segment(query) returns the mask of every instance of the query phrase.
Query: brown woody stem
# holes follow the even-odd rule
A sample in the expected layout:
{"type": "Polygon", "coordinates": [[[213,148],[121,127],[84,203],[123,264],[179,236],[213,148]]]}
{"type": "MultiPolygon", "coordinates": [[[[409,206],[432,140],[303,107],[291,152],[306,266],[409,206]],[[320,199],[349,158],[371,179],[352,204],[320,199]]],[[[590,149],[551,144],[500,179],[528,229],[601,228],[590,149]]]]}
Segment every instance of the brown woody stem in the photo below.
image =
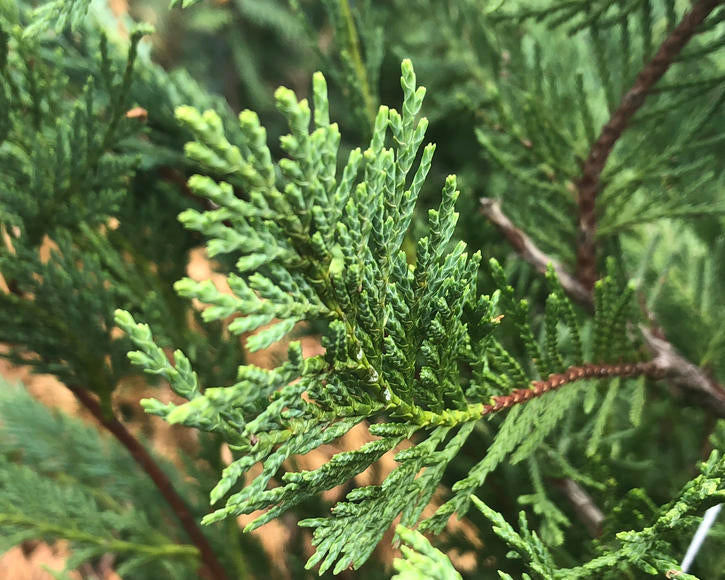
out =
{"type": "MultiPolygon", "coordinates": [[[[707,375],[702,369],[685,359],[670,342],[643,328],[642,332],[646,343],[654,356],[651,362],[662,376],[666,375],[671,382],[695,395],[704,405],[721,417],[725,417],[725,388],[707,375]]],[[[484,198],[481,201],[484,214],[502,233],[524,260],[533,266],[537,271],[544,272],[549,263],[554,265],[563,288],[568,295],[591,311],[594,307],[591,295],[577,279],[567,273],[561,265],[534,245],[525,233],[516,227],[502,211],[499,202],[484,198]]]]}
{"type": "Polygon", "coordinates": [[[552,265],[565,291],[581,303],[591,303],[590,292],[558,262],[540,250],[525,232],[517,228],[503,212],[499,201],[489,198],[480,198],[482,213],[496,226],[514,249],[522,258],[542,274],[546,272],[548,264],[552,265]]]}
{"type": "Polygon", "coordinates": [[[533,381],[529,387],[516,389],[507,395],[496,396],[492,397],[492,404],[484,405],[481,416],[496,412],[513,406],[518,403],[522,403],[565,385],[583,379],[592,378],[630,377],[644,375],[660,379],[666,372],[657,366],[654,361],[645,362],[618,364],[588,364],[580,366],[571,366],[562,373],[551,374],[546,381],[533,381]]]}
{"type": "Polygon", "coordinates": [[[579,519],[585,526],[592,537],[600,537],[605,516],[601,509],[596,504],[590,495],[575,480],[568,478],[551,480],[568,499],[579,519]]]}
{"type": "Polygon", "coordinates": [[[722,0],[702,0],[697,2],[665,39],[654,56],[638,74],[632,87],[623,97],[619,105],[601,131],[600,135],[591,148],[588,156],[584,163],[581,177],[577,183],[579,214],[579,234],[577,252],[577,277],[587,289],[592,289],[597,278],[596,259],[596,200],[600,187],[600,177],[608,158],[621,135],[634,115],[644,103],[647,96],[653,87],[669,68],[682,49],[696,32],[697,28],[722,0]]]}
{"type": "Polygon", "coordinates": [[[170,480],[147,450],[127,429],[116,417],[106,415],[97,399],[87,390],[79,387],[71,386],[70,389],[78,400],[129,452],[138,465],[145,471],[152,480],[165,500],[179,520],[182,527],[198,550],[202,561],[204,577],[210,580],[226,580],[227,576],[210,545],[198,526],[187,504],[174,488],[170,480]]]}

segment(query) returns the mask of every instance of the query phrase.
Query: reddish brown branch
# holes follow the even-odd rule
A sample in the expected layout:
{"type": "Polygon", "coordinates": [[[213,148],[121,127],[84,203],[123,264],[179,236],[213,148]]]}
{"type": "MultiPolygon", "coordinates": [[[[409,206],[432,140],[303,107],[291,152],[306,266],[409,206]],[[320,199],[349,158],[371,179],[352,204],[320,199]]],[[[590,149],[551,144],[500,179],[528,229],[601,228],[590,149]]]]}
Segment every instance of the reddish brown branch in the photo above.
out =
{"type": "MultiPolygon", "coordinates": [[[[701,369],[684,358],[671,343],[648,330],[642,329],[646,344],[654,355],[652,362],[663,376],[667,376],[670,381],[694,394],[710,409],[721,417],[725,417],[725,388],[712,379],[701,369]]],[[[544,272],[549,263],[553,264],[559,276],[562,286],[569,296],[590,310],[594,309],[591,295],[581,283],[570,275],[562,266],[534,245],[525,233],[516,227],[502,211],[499,203],[486,199],[481,199],[485,215],[494,223],[523,259],[533,266],[537,271],[544,272]]]]}
{"type": "Polygon", "coordinates": [[[204,577],[210,580],[226,580],[227,576],[210,545],[198,526],[189,508],[181,496],[177,493],[169,479],[146,449],[127,429],[116,417],[107,417],[96,398],[87,390],[79,387],[69,387],[79,401],[129,452],[138,465],[148,474],[180,522],[182,527],[188,535],[193,544],[198,548],[203,566],[204,577]]]}
{"type": "Polygon", "coordinates": [[[492,397],[492,404],[484,405],[481,416],[502,410],[527,401],[559,388],[564,385],[586,378],[600,378],[629,377],[645,375],[655,378],[661,378],[666,372],[657,366],[653,360],[647,362],[616,364],[590,364],[569,367],[564,373],[550,374],[546,381],[533,381],[529,388],[519,388],[506,395],[492,397]]]}
{"type": "Polygon", "coordinates": [[[600,177],[608,158],[616,143],[633,116],[643,104],[650,91],[671,65],[676,57],[694,34],[699,26],[718,4],[722,4],[722,0],[699,0],[665,39],[652,59],[638,74],[632,87],[624,96],[621,102],[601,131],[600,135],[593,145],[583,166],[582,175],[577,184],[579,213],[579,235],[577,249],[577,277],[587,289],[592,289],[597,278],[596,261],[596,227],[597,223],[595,206],[600,187],[600,177]]]}

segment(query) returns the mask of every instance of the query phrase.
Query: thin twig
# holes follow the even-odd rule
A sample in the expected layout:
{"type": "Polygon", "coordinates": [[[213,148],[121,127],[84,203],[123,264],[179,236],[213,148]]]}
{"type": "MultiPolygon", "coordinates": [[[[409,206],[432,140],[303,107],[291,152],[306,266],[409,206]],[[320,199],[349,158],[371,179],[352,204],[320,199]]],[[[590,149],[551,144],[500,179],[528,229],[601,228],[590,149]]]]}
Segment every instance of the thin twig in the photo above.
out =
{"type": "Polygon", "coordinates": [[[496,225],[512,246],[522,257],[538,271],[544,274],[550,262],[553,266],[565,291],[581,303],[591,303],[590,294],[586,287],[574,277],[569,274],[561,264],[541,251],[523,231],[515,227],[509,218],[502,212],[500,201],[489,198],[480,198],[482,211],[489,220],[496,225]]]}
{"type": "Polygon", "coordinates": [[[350,57],[357,79],[360,84],[364,102],[363,106],[372,128],[374,124],[377,113],[374,101],[372,94],[366,67],[364,63],[359,39],[354,20],[348,0],[339,0],[339,10],[344,23],[345,38],[347,45],[346,49],[350,57]]]}
{"type": "Polygon", "coordinates": [[[174,488],[168,476],[163,472],[158,464],[145,448],[127,429],[115,416],[107,417],[97,399],[87,390],[79,387],[71,386],[71,390],[78,400],[129,452],[135,461],[150,477],[178,519],[192,542],[199,551],[204,570],[204,576],[210,580],[226,580],[227,576],[210,545],[198,526],[187,504],[174,488]]]}
{"type": "MultiPolygon", "coordinates": [[[[591,378],[631,377],[644,375],[654,378],[661,378],[663,372],[651,361],[638,363],[622,364],[587,364],[579,366],[571,366],[562,373],[550,374],[546,381],[533,381],[528,387],[516,389],[507,395],[496,396],[492,397],[489,404],[483,406],[481,416],[501,411],[543,395],[570,383],[591,378]]],[[[605,516],[593,500],[579,484],[569,478],[554,481],[571,503],[578,517],[586,527],[592,537],[598,537],[601,533],[601,526],[605,516]]]]}
{"type": "Polygon", "coordinates": [[[570,478],[554,479],[554,483],[568,499],[579,519],[585,526],[592,537],[599,537],[601,534],[603,521],[605,517],[602,511],[595,503],[591,496],[582,488],[580,484],[570,478]]]}
{"type": "Polygon", "coordinates": [[[602,129],[598,138],[592,146],[583,167],[582,175],[577,184],[579,213],[579,237],[577,247],[577,277],[587,289],[591,289],[597,279],[596,262],[596,216],[595,205],[600,186],[600,177],[607,160],[617,141],[634,115],[644,103],[652,88],[671,66],[682,49],[696,32],[698,27],[722,0],[699,0],[665,39],[654,56],[638,74],[632,87],[623,97],[619,105],[602,129]]]}
{"type": "MultiPolygon", "coordinates": [[[[107,416],[100,404],[88,390],[74,385],[67,386],[77,399],[98,421],[107,430],[127,449],[136,463],[144,470],[154,483],[163,497],[174,513],[193,544],[198,549],[203,567],[201,571],[205,579],[212,580],[227,580],[228,576],[210,545],[198,526],[187,504],[174,488],[172,482],[144,447],[115,416],[107,416]]],[[[23,299],[23,294],[15,282],[11,281],[8,285],[10,292],[23,299]]]]}
{"type": "Polygon", "coordinates": [[[692,391],[705,401],[708,407],[720,416],[725,418],[725,388],[709,377],[700,368],[683,357],[671,343],[664,339],[657,337],[649,328],[641,327],[642,335],[648,347],[655,355],[653,362],[657,367],[667,374],[670,382],[692,391]]]}
{"type": "MultiPolygon", "coordinates": [[[[721,417],[725,417],[725,388],[707,375],[704,371],[683,357],[671,343],[665,339],[657,337],[651,330],[642,327],[642,332],[645,342],[654,355],[652,362],[661,373],[667,376],[668,380],[695,395],[710,409],[721,417]]],[[[581,283],[570,275],[559,263],[539,249],[522,230],[518,229],[501,210],[500,203],[485,198],[481,200],[484,214],[494,223],[523,259],[533,266],[537,271],[544,272],[549,263],[554,265],[564,290],[575,300],[590,310],[594,308],[591,295],[581,283]]]]}
{"type": "Polygon", "coordinates": [[[517,404],[523,403],[574,382],[591,378],[602,378],[648,376],[652,378],[661,378],[666,371],[656,365],[654,360],[645,362],[616,364],[586,364],[578,366],[570,366],[562,373],[551,373],[547,380],[535,380],[527,387],[516,389],[506,395],[491,396],[490,403],[482,406],[481,417],[512,407],[517,404]]]}

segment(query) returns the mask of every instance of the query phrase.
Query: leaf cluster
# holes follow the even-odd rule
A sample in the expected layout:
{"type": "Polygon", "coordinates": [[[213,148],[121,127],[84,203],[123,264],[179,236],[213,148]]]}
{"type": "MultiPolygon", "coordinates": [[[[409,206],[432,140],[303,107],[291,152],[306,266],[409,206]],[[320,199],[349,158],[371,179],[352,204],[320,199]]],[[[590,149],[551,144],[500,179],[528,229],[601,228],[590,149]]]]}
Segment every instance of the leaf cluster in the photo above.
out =
{"type": "MultiPolygon", "coordinates": [[[[599,283],[591,337],[584,352],[579,320],[551,271],[544,350],[533,331],[527,301],[517,299],[500,264],[492,259],[489,270],[498,288],[491,296],[478,291],[479,254],[467,255],[464,243],[450,243],[457,219],[455,177],[447,178],[439,208],[428,212],[428,233],[417,240],[411,257],[403,249],[416,201],[432,159],[433,145],[420,149],[428,122],[417,118],[425,90],[417,87],[411,63],[403,60],[401,82],[404,97],[402,113],[381,106],[369,147],[363,152],[354,148],[338,171],[339,130],[329,119],[325,77],[314,76],[312,107],[285,88],[277,90],[278,108],[288,121],[290,133],[280,139],[287,156],[274,163],[257,116],[248,110],[239,114],[240,139],[228,138],[216,113],[181,106],[176,115],[197,137],[185,147],[188,156],[224,181],[200,175],[190,178],[190,189],[213,202],[214,210],[182,212],[181,222],[207,236],[210,255],[232,254],[237,260],[225,292],[209,281],[180,280],[176,292],[205,304],[202,316],[207,322],[233,317],[228,330],[245,336],[248,350],[264,349],[288,335],[299,323],[323,322],[325,354],[305,358],[298,342],[289,343],[288,359],[272,370],[242,364],[233,385],[201,385],[187,357],[177,349],[172,364],[154,341],[149,327],[120,310],[115,319],[139,349],[129,354],[133,363],[168,380],[174,391],[190,401],[181,405],[144,400],[146,410],[179,424],[219,433],[240,456],[226,468],[210,499],[226,504],[205,518],[206,523],[267,509],[246,528],[252,530],[324,491],[345,483],[390,451],[399,465],[381,484],[353,490],[332,509],[331,517],[306,519],[300,525],[313,528],[317,551],[307,564],[336,572],[362,565],[397,516],[406,527],[417,524],[450,463],[465,444],[493,396],[506,395],[575,363],[616,361],[636,351],[623,329],[632,293],[609,276],[599,283]],[[287,460],[334,441],[362,422],[375,439],[356,450],[338,453],[317,470],[296,472],[285,467],[287,460]],[[494,336],[502,318],[512,325],[524,346],[525,358],[521,362],[494,336]],[[262,472],[236,492],[244,474],[261,462],[262,472]],[[401,451],[398,446],[408,439],[414,446],[401,451]],[[560,340],[560,329],[570,336],[569,344],[560,340]]],[[[532,456],[581,400],[583,382],[516,407],[507,414],[483,459],[453,486],[451,497],[422,525],[441,532],[451,514],[465,515],[471,495],[504,460],[516,463],[532,456]]],[[[551,503],[545,514],[558,538],[564,518],[551,503]]],[[[610,407],[604,406],[593,429],[600,435],[610,407]]]]}

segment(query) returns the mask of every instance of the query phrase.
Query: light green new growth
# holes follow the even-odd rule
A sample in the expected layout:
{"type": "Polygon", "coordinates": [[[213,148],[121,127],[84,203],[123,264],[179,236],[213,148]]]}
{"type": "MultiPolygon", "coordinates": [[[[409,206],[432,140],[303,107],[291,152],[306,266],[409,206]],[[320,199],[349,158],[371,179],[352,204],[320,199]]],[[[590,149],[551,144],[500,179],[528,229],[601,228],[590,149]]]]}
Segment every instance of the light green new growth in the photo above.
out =
{"type": "Polygon", "coordinates": [[[461,580],[461,576],[455,569],[448,558],[441,552],[433,547],[423,535],[404,526],[397,526],[396,532],[404,544],[400,547],[403,558],[397,558],[393,563],[396,573],[391,580],[461,580]]]}
{"type": "Polygon", "coordinates": [[[40,5],[34,11],[32,23],[24,29],[23,35],[27,38],[32,38],[47,30],[48,28],[53,27],[57,34],[61,32],[70,24],[71,28],[76,28],[80,26],[88,10],[91,0],[50,0],[50,1],[40,5]]]}
{"type": "MultiPolygon", "coordinates": [[[[287,361],[272,370],[240,365],[235,385],[199,385],[187,358],[177,350],[173,366],[152,339],[149,328],[118,310],[115,322],[127,332],[139,350],[129,355],[134,363],[165,378],[189,402],[181,405],[144,400],[146,410],[176,423],[221,433],[237,455],[211,494],[211,502],[224,504],[204,519],[206,523],[266,509],[246,529],[255,529],[310,497],[347,482],[416,433],[413,446],[394,455],[398,465],[382,484],[355,489],[333,508],[330,517],[303,520],[300,525],[313,528],[316,551],[306,566],[337,572],[362,565],[397,516],[404,526],[416,526],[449,464],[463,446],[493,395],[504,395],[583,360],[578,321],[554,277],[546,324],[546,349],[542,349],[530,326],[527,303],[516,299],[498,262],[489,263],[498,289],[491,297],[476,290],[481,254],[468,255],[464,242],[450,243],[456,223],[456,178],[447,177],[438,209],[428,211],[428,234],[418,239],[413,263],[402,249],[435,147],[423,144],[427,120],[418,117],[426,90],[417,86],[411,62],[402,61],[403,112],[381,106],[368,149],[352,149],[342,170],[338,170],[339,129],[329,120],[326,81],[319,72],[313,78],[312,111],[306,99],[298,101],[290,89],[278,88],[276,102],[291,131],[279,141],[287,156],[275,164],[267,146],[265,130],[251,110],[240,113],[241,137],[230,142],[216,113],[180,106],[176,116],[197,138],[186,146],[186,154],[216,178],[196,174],[188,181],[192,192],[213,202],[215,209],[203,212],[190,209],[180,215],[183,224],[207,236],[209,256],[230,255],[236,260],[236,271],[226,278],[232,293],[222,291],[209,281],[180,280],[176,292],[208,305],[202,314],[205,321],[233,318],[228,330],[247,335],[246,347],[253,352],[283,340],[300,322],[323,322],[325,354],[304,358],[299,343],[290,342],[287,361]],[[357,450],[338,453],[317,470],[279,473],[286,460],[334,441],[362,422],[374,439],[357,450]],[[502,318],[502,312],[523,339],[530,360],[518,362],[493,335],[502,318]],[[245,486],[239,485],[245,473],[259,462],[263,470],[245,486]],[[559,347],[560,326],[573,337],[573,349],[559,347]]],[[[511,409],[489,451],[453,489],[453,495],[424,526],[440,531],[453,513],[466,514],[471,495],[503,460],[521,461],[532,455],[579,399],[580,382],[511,409]]],[[[620,315],[632,292],[621,293],[609,276],[598,293],[600,309],[593,332],[608,341],[591,352],[592,362],[614,361],[608,345],[626,343],[617,353],[633,351],[624,332],[619,333],[611,317],[620,315]]]]}

